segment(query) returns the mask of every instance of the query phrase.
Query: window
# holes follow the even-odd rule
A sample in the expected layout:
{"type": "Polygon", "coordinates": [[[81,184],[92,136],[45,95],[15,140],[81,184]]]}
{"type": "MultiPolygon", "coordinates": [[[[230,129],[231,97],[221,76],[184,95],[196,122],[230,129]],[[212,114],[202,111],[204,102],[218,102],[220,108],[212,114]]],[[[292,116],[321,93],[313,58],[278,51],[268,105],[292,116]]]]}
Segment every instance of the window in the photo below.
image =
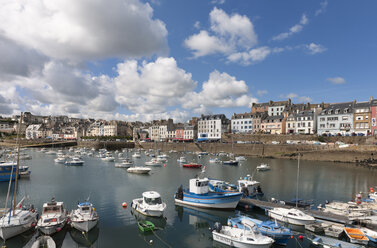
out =
{"type": "Polygon", "coordinates": [[[290,123],[288,123],[288,128],[290,128],[290,123]]]}
{"type": "Polygon", "coordinates": [[[342,120],[348,120],[348,116],[342,116],[342,120]]]}
{"type": "Polygon", "coordinates": [[[331,123],[330,126],[330,128],[335,128],[335,124],[333,123],[331,123]]]}
{"type": "Polygon", "coordinates": [[[365,120],[368,120],[369,118],[369,116],[367,114],[365,117],[365,120]]]}
{"type": "Polygon", "coordinates": [[[321,123],[323,121],[325,121],[325,119],[326,118],[322,117],[320,119],[321,123]]]}
{"type": "Polygon", "coordinates": [[[320,128],[325,128],[325,124],[320,124],[320,128]]]}
{"type": "Polygon", "coordinates": [[[308,127],[311,127],[311,122],[308,122],[308,127]]]}

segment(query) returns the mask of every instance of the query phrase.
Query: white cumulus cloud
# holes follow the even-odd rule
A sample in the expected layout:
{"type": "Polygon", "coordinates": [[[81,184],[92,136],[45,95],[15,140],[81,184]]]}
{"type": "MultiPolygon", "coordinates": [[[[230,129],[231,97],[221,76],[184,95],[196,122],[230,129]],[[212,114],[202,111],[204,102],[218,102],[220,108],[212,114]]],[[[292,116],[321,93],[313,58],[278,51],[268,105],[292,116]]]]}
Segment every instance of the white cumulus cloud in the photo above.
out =
{"type": "Polygon", "coordinates": [[[138,0],[121,0],[101,1],[83,0],[79,1],[67,0],[42,1],[38,0],[23,0],[13,1],[1,0],[0,17],[0,32],[9,39],[34,49],[52,58],[80,61],[90,59],[98,59],[110,57],[132,57],[149,56],[159,52],[163,53],[167,51],[167,31],[165,25],[161,20],[153,19],[153,10],[148,3],[143,3],[138,0]]]}

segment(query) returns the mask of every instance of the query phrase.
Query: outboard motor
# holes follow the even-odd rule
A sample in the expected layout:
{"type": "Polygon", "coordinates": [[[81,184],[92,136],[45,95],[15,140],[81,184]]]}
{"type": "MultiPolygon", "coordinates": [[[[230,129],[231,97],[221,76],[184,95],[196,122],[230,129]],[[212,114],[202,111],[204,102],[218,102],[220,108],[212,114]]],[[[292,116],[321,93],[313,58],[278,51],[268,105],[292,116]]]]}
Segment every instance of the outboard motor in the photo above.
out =
{"type": "Polygon", "coordinates": [[[213,227],[213,228],[216,232],[220,233],[220,232],[222,229],[222,224],[220,222],[216,222],[213,227]]]}
{"type": "Polygon", "coordinates": [[[176,193],[176,199],[183,200],[183,191],[182,184],[178,189],[176,193]]]}
{"type": "Polygon", "coordinates": [[[242,187],[241,190],[242,194],[243,192],[243,197],[248,197],[249,196],[249,192],[247,188],[248,187],[242,187]]]}

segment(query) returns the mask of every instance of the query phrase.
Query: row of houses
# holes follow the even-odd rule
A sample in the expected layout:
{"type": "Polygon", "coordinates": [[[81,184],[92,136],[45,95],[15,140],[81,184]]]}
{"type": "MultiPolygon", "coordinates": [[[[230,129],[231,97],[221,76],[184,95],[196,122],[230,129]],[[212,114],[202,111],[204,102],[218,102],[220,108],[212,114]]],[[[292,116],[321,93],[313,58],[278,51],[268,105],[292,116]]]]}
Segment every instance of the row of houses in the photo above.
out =
{"type": "Polygon", "coordinates": [[[253,104],[250,113],[234,114],[231,121],[231,133],[257,133],[280,134],[302,134],[335,135],[351,136],[352,135],[377,135],[376,112],[377,104],[377,100],[371,97],[368,102],[358,102],[354,101],[350,102],[326,104],[325,103],[317,104],[293,104],[290,100],[277,102],[259,103],[253,104]]]}

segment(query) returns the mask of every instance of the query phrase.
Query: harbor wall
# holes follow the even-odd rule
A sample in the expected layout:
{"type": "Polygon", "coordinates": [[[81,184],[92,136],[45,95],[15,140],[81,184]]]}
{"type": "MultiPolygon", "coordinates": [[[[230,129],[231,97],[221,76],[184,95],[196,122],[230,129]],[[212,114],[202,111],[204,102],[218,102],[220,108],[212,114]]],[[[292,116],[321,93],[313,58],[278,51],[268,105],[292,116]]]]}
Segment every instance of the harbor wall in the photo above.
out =
{"type": "Polygon", "coordinates": [[[133,142],[113,141],[78,141],[78,144],[76,144],[80,147],[85,147],[99,149],[115,150],[119,150],[125,148],[133,148],[135,147],[135,143],[133,142]]]}
{"type": "Polygon", "coordinates": [[[204,151],[211,153],[217,153],[221,152],[232,153],[240,155],[266,158],[289,159],[297,159],[299,154],[303,160],[322,161],[340,162],[355,163],[355,165],[359,165],[377,168],[377,145],[371,146],[352,146],[346,149],[341,149],[334,145],[306,145],[302,144],[294,145],[281,144],[277,145],[267,144],[238,144],[216,143],[176,143],[158,142],[154,143],[136,143],[135,148],[154,149],[159,149],[165,152],[172,150],[197,152],[204,151]]]}

